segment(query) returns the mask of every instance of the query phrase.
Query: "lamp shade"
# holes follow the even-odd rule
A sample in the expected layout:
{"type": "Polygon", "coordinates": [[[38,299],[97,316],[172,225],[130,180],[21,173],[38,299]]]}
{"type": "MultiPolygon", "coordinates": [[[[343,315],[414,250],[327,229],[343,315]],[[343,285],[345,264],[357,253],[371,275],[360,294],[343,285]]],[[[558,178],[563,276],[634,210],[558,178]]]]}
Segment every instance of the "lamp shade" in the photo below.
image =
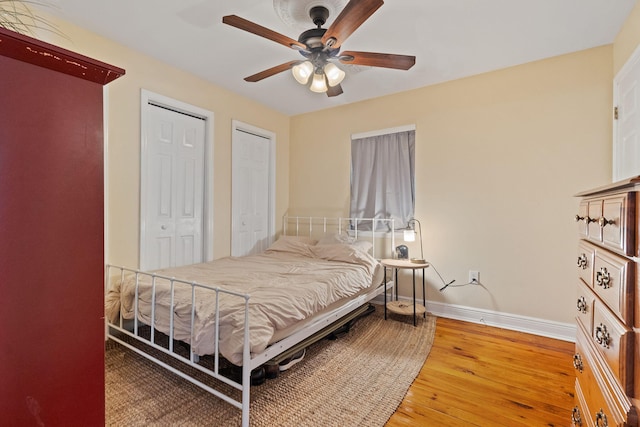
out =
{"type": "Polygon", "coordinates": [[[294,77],[299,83],[304,85],[308,82],[310,77],[313,72],[314,68],[310,61],[305,61],[292,67],[292,73],[294,77]]]}
{"type": "Polygon", "coordinates": [[[345,76],[345,72],[338,67],[333,63],[329,62],[324,66],[324,70],[329,86],[333,87],[341,83],[345,76]]]}
{"type": "Polygon", "coordinates": [[[310,90],[317,93],[323,93],[327,91],[328,89],[325,78],[325,75],[321,72],[319,73],[314,73],[312,82],[310,86],[310,90]]]}
{"type": "Polygon", "coordinates": [[[411,229],[408,229],[404,230],[404,241],[407,242],[411,242],[415,241],[415,237],[416,235],[415,230],[411,229]]]}

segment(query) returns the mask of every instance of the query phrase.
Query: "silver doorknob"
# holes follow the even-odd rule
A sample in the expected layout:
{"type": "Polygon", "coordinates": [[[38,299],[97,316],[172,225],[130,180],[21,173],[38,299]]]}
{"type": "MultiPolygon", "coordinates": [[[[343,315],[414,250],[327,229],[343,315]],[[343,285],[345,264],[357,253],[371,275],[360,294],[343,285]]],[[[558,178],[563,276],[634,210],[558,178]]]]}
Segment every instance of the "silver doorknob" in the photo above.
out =
{"type": "Polygon", "coordinates": [[[166,230],[167,228],[167,226],[166,225],[162,225],[161,228],[162,230],[166,230]]]}

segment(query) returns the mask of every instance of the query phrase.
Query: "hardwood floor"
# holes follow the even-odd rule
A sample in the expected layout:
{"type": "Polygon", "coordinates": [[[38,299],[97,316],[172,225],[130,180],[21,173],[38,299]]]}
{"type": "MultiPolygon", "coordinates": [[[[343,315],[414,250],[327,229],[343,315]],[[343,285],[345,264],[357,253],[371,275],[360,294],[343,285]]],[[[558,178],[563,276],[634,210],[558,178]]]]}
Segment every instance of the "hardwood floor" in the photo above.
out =
{"type": "Polygon", "coordinates": [[[513,331],[438,317],[434,343],[427,361],[396,412],[387,423],[386,427],[413,426],[483,426],[571,426],[575,376],[572,361],[575,343],[566,342],[513,331]]]}

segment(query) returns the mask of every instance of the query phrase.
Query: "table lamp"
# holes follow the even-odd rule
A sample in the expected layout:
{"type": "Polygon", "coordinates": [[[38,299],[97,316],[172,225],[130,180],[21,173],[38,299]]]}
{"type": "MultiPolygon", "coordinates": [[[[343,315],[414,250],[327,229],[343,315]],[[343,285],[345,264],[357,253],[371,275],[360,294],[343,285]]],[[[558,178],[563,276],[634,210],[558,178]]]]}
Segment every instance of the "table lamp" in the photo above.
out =
{"type": "Polygon", "coordinates": [[[415,229],[415,224],[418,223],[418,228],[420,240],[421,258],[411,258],[410,261],[414,263],[423,264],[426,262],[424,258],[423,251],[422,239],[421,226],[420,222],[416,218],[411,218],[407,223],[407,229],[404,230],[404,242],[411,242],[415,241],[416,234],[415,229]]]}

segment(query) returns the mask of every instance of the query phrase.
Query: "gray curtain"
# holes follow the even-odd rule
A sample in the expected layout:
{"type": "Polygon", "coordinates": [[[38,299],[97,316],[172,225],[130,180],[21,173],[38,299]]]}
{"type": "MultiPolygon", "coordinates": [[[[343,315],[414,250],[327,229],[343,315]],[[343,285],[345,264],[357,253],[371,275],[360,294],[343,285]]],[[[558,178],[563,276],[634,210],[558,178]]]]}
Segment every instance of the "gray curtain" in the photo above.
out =
{"type": "Polygon", "coordinates": [[[415,130],[394,133],[351,140],[351,194],[350,213],[352,218],[395,218],[395,229],[406,228],[408,220],[414,216],[415,196],[414,163],[415,142],[415,130]]]}

